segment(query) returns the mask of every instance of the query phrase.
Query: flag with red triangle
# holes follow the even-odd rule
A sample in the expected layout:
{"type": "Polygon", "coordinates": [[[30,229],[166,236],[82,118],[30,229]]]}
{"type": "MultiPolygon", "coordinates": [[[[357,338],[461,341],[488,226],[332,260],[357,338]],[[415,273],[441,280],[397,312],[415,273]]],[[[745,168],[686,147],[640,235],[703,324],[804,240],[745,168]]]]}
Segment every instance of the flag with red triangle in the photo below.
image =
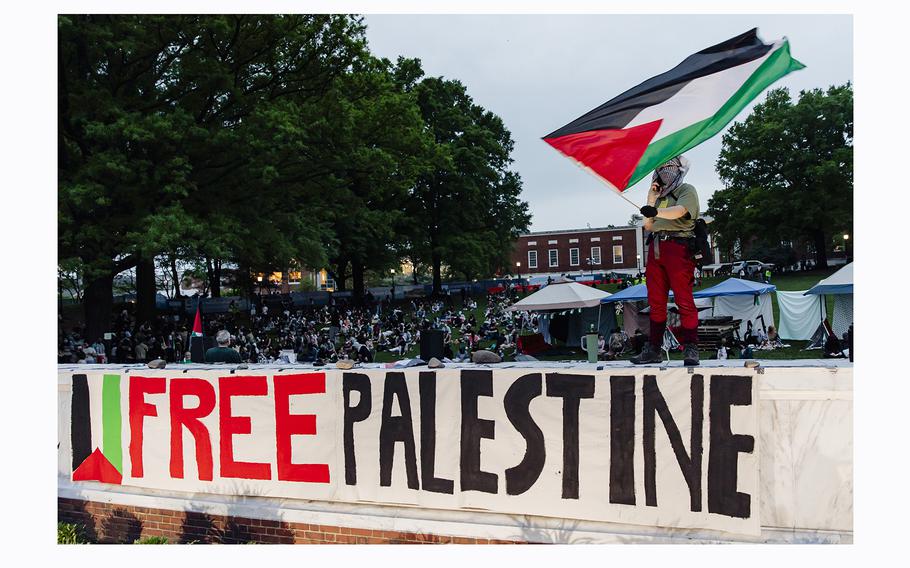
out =
{"type": "Polygon", "coordinates": [[[770,85],[790,72],[801,69],[805,66],[790,56],[789,43],[785,38],[766,45],[758,38],[757,28],[691,55],[671,70],[651,78],[608,101],[548,135],[543,140],[599,177],[621,192],[648,175],[660,165],[716,135],[751,101],[770,85]]]}
{"type": "Polygon", "coordinates": [[[192,332],[192,337],[203,337],[203,331],[201,315],[201,299],[197,304],[197,308],[192,332]]]}

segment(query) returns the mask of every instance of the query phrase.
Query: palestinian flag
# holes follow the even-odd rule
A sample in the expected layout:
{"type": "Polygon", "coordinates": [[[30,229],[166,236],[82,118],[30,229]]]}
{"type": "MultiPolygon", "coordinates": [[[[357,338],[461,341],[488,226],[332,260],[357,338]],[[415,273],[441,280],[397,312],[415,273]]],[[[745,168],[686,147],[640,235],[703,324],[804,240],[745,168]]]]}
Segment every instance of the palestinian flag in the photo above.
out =
{"type": "Polygon", "coordinates": [[[196,313],[192,332],[191,337],[203,337],[203,329],[201,315],[201,297],[197,303],[197,309],[196,313]]]}
{"type": "Polygon", "coordinates": [[[673,69],[650,79],[603,104],[543,138],[551,146],[591,170],[621,192],[649,174],[660,165],[717,134],[752,100],[776,80],[805,66],[791,57],[786,38],[770,44],[761,43],[755,28],[741,35],[691,55],[673,69]]]}
{"type": "Polygon", "coordinates": [[[97,481],[116,484],[122,483],[123,459],[123,431],[121,401],[121,376],[117,374],[92,375],[74,374],[72,380],[70,443],[72,454],[73,481],[97,481]]]}

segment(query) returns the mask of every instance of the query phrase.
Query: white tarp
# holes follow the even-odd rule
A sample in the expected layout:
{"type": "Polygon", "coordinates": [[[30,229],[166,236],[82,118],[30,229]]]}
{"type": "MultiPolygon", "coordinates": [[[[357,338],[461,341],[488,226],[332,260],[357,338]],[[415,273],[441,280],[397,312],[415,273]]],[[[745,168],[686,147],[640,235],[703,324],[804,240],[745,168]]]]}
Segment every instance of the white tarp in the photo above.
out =
{"type": "Polygon", "coordinates": [[[610,294],[592,287],[571,281],[555,282],[524,298],[507,309],[514,311],[536,311],[561,310],[575,308],[588,308],[598,306],[603,298],[610,296],[610,294]]]}
{"type": "Polygon", "coordinates": [[[107,370],[62,370],[60,379],[73,385],[61,411],[60,463],[72,465],[72,480],[199,494],[213,494],[414,506],[432,509],[462,509],[663,527],[708,529],[755,536],[760,533],[759,381],[748,372],[704,369],[693,375],[683,368],[606,370],[529,368],[493,369],[472,367],[463,369],[247,370],[144,370],[129,374],[107,370]]]}
{"type": "Polygon", "coordinates": [[[792,340],[810,340],[819,324],[826,316],[823,296],[813,295],[805,295],[805,291],[783,291],[777,290],[777,301],[779,309],[778,333],[781,339],[792,340]]]}
{"type": "Polygon", "coordinates": [[[764,326],[774,325],[772,303],[770,292],[756,296],[747,295],[731,296],[715,296],[713,315],[718,316],[731,316],[735,319],[742,319],[739,332],[741,338],[745,339],[748,322],[752,321],[753,329],[762,329],[762,323],[757,319],[759,315],[763,316],[764,326]]]}

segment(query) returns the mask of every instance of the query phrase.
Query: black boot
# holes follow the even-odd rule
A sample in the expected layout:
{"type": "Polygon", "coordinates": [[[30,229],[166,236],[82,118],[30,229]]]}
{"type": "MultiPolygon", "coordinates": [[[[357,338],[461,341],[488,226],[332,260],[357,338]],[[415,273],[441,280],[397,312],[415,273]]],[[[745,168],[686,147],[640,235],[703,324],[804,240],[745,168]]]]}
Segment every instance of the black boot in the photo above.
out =
{"type": "Polygon", "coordinates": [[[644,346],[640,354],[630,359],[630,362],[634,364],[640,364],[659,363],[663,362],[660,352],[649,342],[644,344],[644,346]]]}
{"type": "Polygon", "coordinates": [[[699,358],[699,354],[697,344],[693,343],[686,343],[683,350],[684,356],[684,366],[698,366],[700,363],[699,358]]]}

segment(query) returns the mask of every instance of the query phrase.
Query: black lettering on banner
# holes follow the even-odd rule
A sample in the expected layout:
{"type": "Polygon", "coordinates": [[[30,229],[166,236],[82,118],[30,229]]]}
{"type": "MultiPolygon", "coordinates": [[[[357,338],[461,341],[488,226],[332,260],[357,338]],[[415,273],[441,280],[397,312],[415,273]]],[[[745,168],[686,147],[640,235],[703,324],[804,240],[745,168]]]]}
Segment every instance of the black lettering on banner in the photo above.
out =
{"type": "Polygon", "coordinates": [[[390,486],[394,459],[395,444],[401,441],[404,445],[406,474],[408,487],[412,489],[419,489],[419,482],[416,463],[416,450],[410,402],[404,372],[388,372],[385,376],[382,412],[381,417],[379,456],[380,462],[380,486],[390,486]],[[393,397],[398,399],[402,415],[397,417],[391,415],[393,397]]]}
{"type": "Polygon", "coordinates": [[[672,448],[689,489],[691,511],[697,512],[702,510],[702,494],[701,490],[703,447],[703,411],[704,386],[703,375],[695,374],[691,377],[690,390],[691,418],[690,455],[686,453],[680,432],[659,389],[654,375],[645,375],[643,385],[643,437],[645,494],[647,506],[657,506],[656,485],[655,414],[659,416],[669,439],[672,448]]]}
{"type": "Polygon", "coordinates": [[[89,390],[87,382],[87,374],[73,374],[72,379],[71,416],[71,433],[72,467],[74,471],[92,454],[92,443],[89,394],[89,390]]]}
{"type": "Polygon", "coordinates": [[[506,494],[511,495],[519,495],[530,489],[539,477],[545,464],[546,456],[544,437],[543,433],[530,414],[529,407],[531,401],[542,394],[542,377],[540,373],[533,373],[521,377],[514,381],[507,391],[503,402],[505,411],[510,422],[526,441],[526,451],[521,463],[505,471],[506,483],[506,494]]]}
{"type": "Polygon", "coordinates": [[[580,398],[593,398],[595,386],[593,375],[577,375],[557,373],[548,373],[546,378],[547,386],[547,396],[563,398],[563,474],[562,499],[579,499],[579,414],[580,398]]]}
{"type": "Polygon", "coordinates": [[[343,373],[343,399],[344,405],[343,428],[343,437],[345,468],[345,480],[347,485],[357,485],[355,448],[353,433],[354,422],[362,421],[369,417],[371,410],[371,386],[369,377],[361,373],[347,373],[343,373]],[[350,407],[351,391],[358,391],[360,400],[355,407],[350,407]]]}
{"type": "Polygon", "coordinates": [[[461,386],[461,434],[460,457],[460,483],[462,491],[474,490],[496,494],[498,475],[480,470],[480,439],[494,439],[495,421],[478,418],[478,396],[492,397],[493,393],[492,371],[466,369],[461,372],[460,382],[461,386]]]}
{"type": "Polygon", "coordinates": [[[609,503],[635,505],[634,468],[635,428],[635,376],[610,376],[611,394],[610,423],[610,462],[609,503]]]}
{"type": "Polygon", "coordinates": [[[733,434],[731,428],[731,405],[748,406],[752,405],[752,379],[748,376],[715,376],[710,377],[710,449],[708,465],[708,511],[732,517],[743,518],[751,518],[751,495],[737,492],[738,464],[738,453],[752,453],[754,449],[754,436],[733,434]]]}
{"type": "Polygon", "coordinates": [[[419,375],[420,416],[420,434],[421,448],[420,453],[422,486],[424,490],[440,493],[453,494],[454,490],[454,480],[435,477],[436,417],[436,373],[423,371],[419,375]]]}

